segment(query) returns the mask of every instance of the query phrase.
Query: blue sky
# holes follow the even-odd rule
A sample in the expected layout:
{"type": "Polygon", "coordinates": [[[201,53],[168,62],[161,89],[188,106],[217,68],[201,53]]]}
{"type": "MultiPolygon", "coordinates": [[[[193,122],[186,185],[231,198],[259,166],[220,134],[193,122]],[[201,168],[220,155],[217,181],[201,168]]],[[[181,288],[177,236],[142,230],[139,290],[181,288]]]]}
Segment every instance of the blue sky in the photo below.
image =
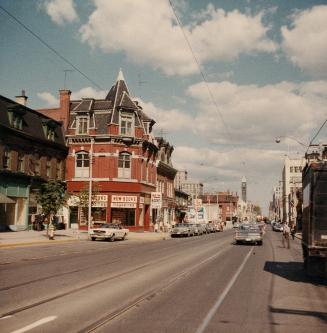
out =
{"type": "MultiPolygon", "coordinates": [[[[226,1],[204,1],[171,0],[183,28],[183,33],[177,22],[168,0],[27,0],[0,0],[0,5],[8,11],[95,82],[95,86],[76,71],[67,73],[66,87],[72,91],[74,98],[91,97],[102,98],[115,81],[121,67],[131,94],[140,100],[146,113],[156,120],[155,133],[162,134],[175,147],[173,162],[175,167],[188,170],[190,178],[205,181],[206,188],[215,191],[228,189],[240,192],[240,182],[243,175],[247,177],[250,200],[257,202],[266,210],[273,186],[280,180],[284,155],[289,152],[298,156],[304,149],[292,140],[284,140],[278,145],[273,141],[276,136],[291,136],[307,143],[327,117],[327,1],[290,0],[270,1],[226,1]],[[205,83],[184,36],[192,47],[193,53],[206,79],[205,83]]],[[[64,70],[73,69],[0,9],[0,77],[0,93],[12,100],[24,88],[29,98],[28,105],[33,108],[56,106],[58,102],[58,90],[64,87],[64,70]]],[[[326,128],[316,140],[326,141],[326,128]]]]}

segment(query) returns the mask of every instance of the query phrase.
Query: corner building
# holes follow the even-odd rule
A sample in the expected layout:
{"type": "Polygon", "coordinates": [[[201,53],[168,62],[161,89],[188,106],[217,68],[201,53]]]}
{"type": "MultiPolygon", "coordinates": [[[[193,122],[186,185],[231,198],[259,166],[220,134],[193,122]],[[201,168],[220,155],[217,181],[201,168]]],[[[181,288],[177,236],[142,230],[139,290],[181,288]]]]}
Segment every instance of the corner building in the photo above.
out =
{"type": "Polygon", "coordinates": [[[80,229],[86,229],[88,224],[88,211],[87,204],[82,205],[80,200],[81,194],[88,198],[89,188],[92,188],[92,223],[99,223],[110,222],[124,225],[132,231],[143,230],[151,230],[153,225],[153,216],[150,205],[151,195],[156,189],[156,158],[158,150],[155,140],[151,133],[155,121],[146,116],[138,102],[132,100],[121,70],[116,82],[110,90],[105,99],[86,98],[70,101],[70,90],[60,90],[60,109],[39,110],[50,116],[57,117],[67,125],[66,132],[66,139],[69,150],[66,167],[67,190],[71,196],[68,203],[68,218],[71,224],[78,223],[80,229]]]}

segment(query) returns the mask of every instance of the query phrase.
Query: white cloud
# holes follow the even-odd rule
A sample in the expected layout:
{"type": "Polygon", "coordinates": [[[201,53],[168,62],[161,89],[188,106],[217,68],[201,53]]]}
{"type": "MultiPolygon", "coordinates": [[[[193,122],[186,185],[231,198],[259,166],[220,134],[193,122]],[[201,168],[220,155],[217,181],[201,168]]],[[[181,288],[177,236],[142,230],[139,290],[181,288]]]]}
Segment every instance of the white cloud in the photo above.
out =
{"type": "Polygon", "coordinates": [[[326,80],[313,82],[301,83],[282,82],[274,85],[268,85],[260,87],[256,85],[237,85],[229,82],[215,83],[209,83],[210,88],[227,127],[223,123],[219,113],[212,103],[205,85],[201,83],[189,87],[187,93],[195,99],[200,111],[195,120],[197,134],[205,137],[213,143],[254,144],[269,144],[275,137],[284,135],[293,136],[308,142],[311,131],[321,123],[327,112],[327,106],[325,102],[327,85],[326,80]]]}
{"type": "Polygon", "coordinates": [[[184,113],[177,109],[172,109],[168,110],[159,107],[150,102],[146,102],[139,100],[145,114],[156,121],[155,129],[159,130],[159,129],[169,133],[186,130],[190,130],[193,125],[193,121],[192,117],[184,113]]]}
{"type": "Polygon", "coordinates": [[[71,97],[72,100],[78,100],[82,98],[86,98],[103,99],[106,97],[107,91],[99,91],[91,87],[86,87],[74,92],[72,92],[71,97]]]}
{"type": "Polygon", "coordinates": [[[62,25],[67,22],[71,23],[79,19],[76,10],[75,11],[74,1],[72,0],[46,0],[46,1],[42,3],[41,8],[46,11],[47,14],[51,17],[52,21],[59,25],[62,25]]]}
{"type": "MultiPolygon", "coordinates": [[[[124,52],[131,62],[150,65],[154,68],[162,71],[168,75],[186,75],[194,73],[198,70],[182,32],[180,28],[176,23],[175,18],[168,1],[157,0],[153,11],[153,0],[114,0],[110,1],[104,0],[94,0],[95,9],[88,21],[80,30],[82,41],[89,43],[93,48],[98,47],[109,53],[124,52]]],[[[206,19],[197,25],[184,26],[184,30],[197,53],[197,58],[201,61],[210,61],[229,60],[238,56],[242,53],[273,52],[277,49],[275,43],[268,39],[266,35],[268,28],[262,22],[262,13],[253,16],[241,13],[237,11],[227,12],[209,5],[206,14],[206,19]]]]}
{"type": "Polygon", "coordinates": [[[39,92],[41,93],[37,93],[37,96],[43,101],[47,103],[47,107],[57,107],[59,103],[59,98],[58,100],[55,96],[48,92],[39,92]]]}
{"type": "Polygon", "coordinates": [[[303,70],[317,77],[327,78],[327,42],[327,5],[320,5],[304,11],[296,13],[292,18],[292,22],[290,28],[283,26],[281,29],[283,40],[283,48],[286,54],[292,62],[303,70]]]}

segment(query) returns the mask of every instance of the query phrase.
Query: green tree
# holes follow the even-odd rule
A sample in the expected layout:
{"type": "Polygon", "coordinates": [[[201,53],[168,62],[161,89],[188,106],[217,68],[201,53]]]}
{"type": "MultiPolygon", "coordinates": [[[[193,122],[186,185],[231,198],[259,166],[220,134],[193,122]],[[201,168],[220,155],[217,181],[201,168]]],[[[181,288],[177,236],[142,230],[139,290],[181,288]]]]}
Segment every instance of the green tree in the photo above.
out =
{"type": "Polygon", "coordinates": [[[59,209],[63,206],[66,200],[65,195],[65,184],[61,182],[57,181],[49,181],[49,182],[42,184],[39,192],[36,199],[38,204],[42,207],[42,212],[51,224],[52,220],[52,216],[56,214],[59,209]]]}
{"type": "Polygon", "coordinates": [[[261,215],[261,210],[260,206],[256,205],[253,207],[253,211],[254,211],[256,215],[261,215]]]}

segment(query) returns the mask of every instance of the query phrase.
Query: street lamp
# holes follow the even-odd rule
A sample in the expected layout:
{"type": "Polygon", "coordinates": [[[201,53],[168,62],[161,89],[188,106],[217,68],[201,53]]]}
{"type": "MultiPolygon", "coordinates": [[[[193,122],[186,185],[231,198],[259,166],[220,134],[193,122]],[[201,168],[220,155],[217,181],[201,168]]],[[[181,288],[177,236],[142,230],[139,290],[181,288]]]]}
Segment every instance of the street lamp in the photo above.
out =
{"type": "Polygon", "coordinates": [[[279,136],[281,137],[276,137],[275,140],[276,143],[280,143],[282,138],[289,139],[290,139],[307,148],[308,146],[308,144],[303,143],[297,139],[293,137],[289,136],[279,136]]]}

